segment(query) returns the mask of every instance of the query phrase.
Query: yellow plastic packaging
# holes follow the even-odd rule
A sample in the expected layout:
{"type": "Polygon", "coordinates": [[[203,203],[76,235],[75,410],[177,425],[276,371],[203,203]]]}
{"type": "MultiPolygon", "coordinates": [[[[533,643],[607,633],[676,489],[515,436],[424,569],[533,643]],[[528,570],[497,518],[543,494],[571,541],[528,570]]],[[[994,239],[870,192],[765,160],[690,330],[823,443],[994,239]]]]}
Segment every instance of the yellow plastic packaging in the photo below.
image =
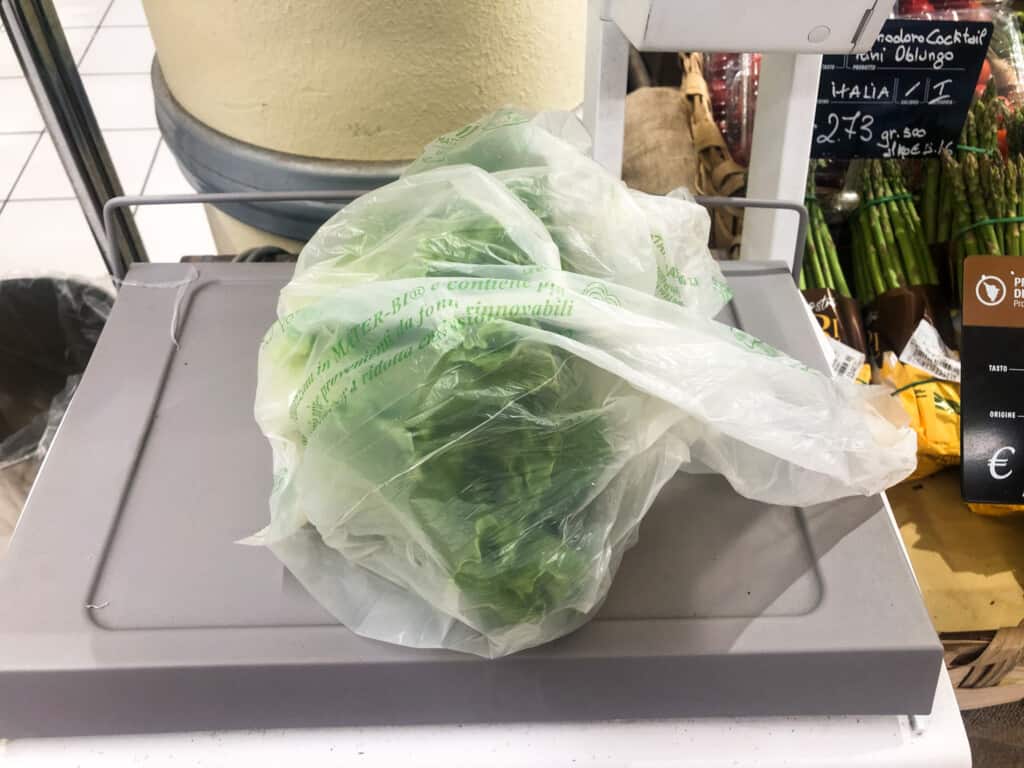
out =
{"type": "Polygon", "coordinates": [[[910,479],[926,477],[946,468],[959,465],[961,452],[960,433],[960,386],[956,383],[939,380],[922,370],[900,361],[893,351],[885,351],[882,356],[882,366],[878,371],[879,380],[896,388],[893,397],[898,397],[909,417],[918,439],[918,466],[910,479]]]}

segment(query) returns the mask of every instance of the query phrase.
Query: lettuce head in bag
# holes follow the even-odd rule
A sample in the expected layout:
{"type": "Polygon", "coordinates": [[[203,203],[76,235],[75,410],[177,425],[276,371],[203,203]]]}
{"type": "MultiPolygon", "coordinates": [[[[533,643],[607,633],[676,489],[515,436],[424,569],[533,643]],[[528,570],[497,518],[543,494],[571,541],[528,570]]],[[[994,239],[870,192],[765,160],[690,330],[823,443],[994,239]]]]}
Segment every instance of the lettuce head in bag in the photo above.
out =
{"type": "Polygon", "coordinates": [[[690,200],[633,193],[589,159],[579,145],[551,131],[580,136],[573,120],[504,110],[433,143],[399,181],[361,197],[327,222],[304,249],[261,348],[255,414],[274,451],[271,523],[249,541],[268,545],[315,597],[349,628],[364,636],[417,647],[443,647],[494,657],[543,643],[578,628],[600,608],[621,558],[659,490],[680,468],[718,471],[743,495],[775,503],[803,505],[882,490],[914,469],[915,437],[882,390],[833,382],[748,335],[712,321],[730,294],[707,248],[708,214],[690,200]]]}

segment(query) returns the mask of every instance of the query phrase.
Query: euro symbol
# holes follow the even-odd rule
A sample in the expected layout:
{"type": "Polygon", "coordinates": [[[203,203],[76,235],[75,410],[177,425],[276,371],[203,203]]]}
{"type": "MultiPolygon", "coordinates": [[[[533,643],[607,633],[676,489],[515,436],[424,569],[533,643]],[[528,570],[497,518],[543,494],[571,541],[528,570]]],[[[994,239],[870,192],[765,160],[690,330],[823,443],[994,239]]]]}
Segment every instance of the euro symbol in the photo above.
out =
{"type": "Polygon", "coordinates": [[[991,477],[996,480],[1003,480],[1008,478],[1013,474],[1013,469],[1008,469],[1003,473],[996,471],[1006,468],[1009,464],[1009,458],[1003,458],[1003,453],[1008,452],[1012,455],[1015,455],[1015,448],[1011,446],[1007,446],[999,449],[994,453],[987,463],[991,477]]]}

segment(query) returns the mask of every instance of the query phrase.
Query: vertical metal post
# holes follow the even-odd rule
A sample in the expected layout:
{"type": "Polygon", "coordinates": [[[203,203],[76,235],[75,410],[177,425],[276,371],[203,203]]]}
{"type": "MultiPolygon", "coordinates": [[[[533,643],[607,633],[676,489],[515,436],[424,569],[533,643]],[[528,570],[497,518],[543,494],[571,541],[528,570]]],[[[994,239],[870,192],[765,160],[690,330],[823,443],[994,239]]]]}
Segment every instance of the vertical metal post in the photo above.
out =
{"type": "MultiPolygon", "coordinates": [[[[63,165],[67,172],[94,238],[102,253],[107,251],[102,213],[103,207],[108,199],[121,195],[123,191],[67,43],[52,0],[0,0],[0,16],[63,165]]],[[[130,211],[120,209],[116,214],[119,219],[114,236],[118,238],[116,250],[126,262],[148,260],[130,211]]]]}
{"type": "MultiPolygon", "coordinates": [[[[822,56],[813,54],[770,53],[762,56],[757,109],[753,133],[747,192],[748,197],[802,203],[809,161],[822,56]]],[[[775,211],[750,210],[745,213],[740,259],[785,261],[791,265],[797,234],[797,222],[775,211]]]]}
{"type": "Polygon", "coordinates": [[[583,121],[592,138],[594,159],[616,177],[621,176],[623,148],[625,101],[627,87],[629,43],[616,23],[606,17],[607,0],[589,0],[588,6],[583,121]]]}

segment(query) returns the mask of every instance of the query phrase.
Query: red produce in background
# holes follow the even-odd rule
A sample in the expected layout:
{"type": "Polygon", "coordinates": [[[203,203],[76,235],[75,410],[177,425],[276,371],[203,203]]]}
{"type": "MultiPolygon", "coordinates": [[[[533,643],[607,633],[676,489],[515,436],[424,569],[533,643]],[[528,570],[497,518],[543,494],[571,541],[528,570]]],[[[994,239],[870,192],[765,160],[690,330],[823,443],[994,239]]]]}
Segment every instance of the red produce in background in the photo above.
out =
{"type": "Polygon", "coordinates": [[[714,118],[735,160],[742,165],[748,165],[749,161],[761,58],[759,53],[713,53],[706,56],[705,73],[708,83],[714,118]]]}

